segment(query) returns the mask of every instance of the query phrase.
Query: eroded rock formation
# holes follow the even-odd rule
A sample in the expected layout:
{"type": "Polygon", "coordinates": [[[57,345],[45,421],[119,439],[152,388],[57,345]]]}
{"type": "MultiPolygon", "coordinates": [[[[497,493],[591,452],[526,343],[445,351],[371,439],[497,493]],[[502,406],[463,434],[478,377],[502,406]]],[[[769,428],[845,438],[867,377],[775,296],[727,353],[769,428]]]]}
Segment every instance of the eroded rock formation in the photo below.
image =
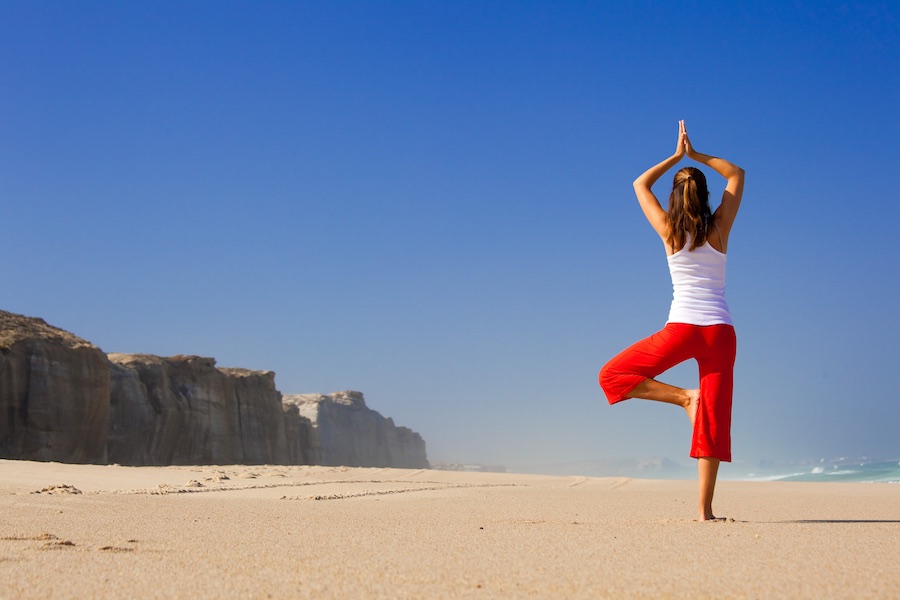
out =
{"type": "Polygon", "coordinates": [[[309,420],[313,427],[313,447],[318,453],[315,459],[315,464],[418,468],[428,468],[424,439],[408,428],[396,426],[392,420],[368,408],[361,392],[345,391],[328,395],[314,394],[286,395],[282,398],[285,406],[296,406],[299,414],[309,420]]]}
{"type": "Polygon", "coordinates": [[[94,463],[106,463],[106,433],[108,428],[110,384],[108,360],[101,350],[89,342],[37,319],[0,311],[0,455],[31,460],[94,463]]]}
{"type": "Polygon", "coordinates": [[[367,408],[361,392],[341,392],[328,396],[316,394],[283,397],[275,387],[274,372],[216,367],[215,359],[193,356],[162,357],[139,354],[105,354],[93,344],[39,320],[0,311],[0,458],[137,465],[198,464],[313,464],[398,467],[428,467],[424,442],[418,434],[367,408]]]}
{"type": "Polygon", "coordinates": [[[215,359],[195,356],[162,357],[147,355],[110,354],[112,381],[112,392],[110,397],[109,460],[122,464],[289,464],[280,392],[275,389],[273,372],[215,368],[215,359]]]}

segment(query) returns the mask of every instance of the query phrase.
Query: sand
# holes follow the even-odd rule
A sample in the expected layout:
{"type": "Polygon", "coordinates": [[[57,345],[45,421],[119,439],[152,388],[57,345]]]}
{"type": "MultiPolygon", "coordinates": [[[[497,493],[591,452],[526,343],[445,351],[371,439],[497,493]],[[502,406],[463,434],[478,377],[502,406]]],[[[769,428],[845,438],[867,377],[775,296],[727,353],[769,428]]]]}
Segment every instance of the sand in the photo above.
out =
{"type": "Polygon", "coordinates": [[[131,467],[0,461],[0,595],[4,598],[551,598],[900,598],[900,484],[719,482],[716,512],[733,520],[717,523],[694,523],[696,482],[384,469],[291,466],[131,467]]]}

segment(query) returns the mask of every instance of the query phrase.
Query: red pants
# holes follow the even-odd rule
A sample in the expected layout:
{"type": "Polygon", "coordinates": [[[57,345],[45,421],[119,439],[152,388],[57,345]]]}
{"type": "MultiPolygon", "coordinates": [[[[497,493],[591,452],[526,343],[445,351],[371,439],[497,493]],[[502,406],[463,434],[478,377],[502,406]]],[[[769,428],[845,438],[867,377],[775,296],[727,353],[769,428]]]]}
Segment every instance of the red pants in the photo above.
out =
{"type": "Polygon", "coordinates": [[[724,324],[703,326],[669,322],[664,329],[626,349],[606,364],[600,371],[599,382],[611,405],[631,397],[629,393],[645,379],[653,378],[691,357],[698,362],[700,381],[700,402],[694,426],[690,457],[709,457],[731,462],[731,442],[730,431],[732,410],[733,370],[736,353],[736,338],[733,326],[724,324]]]}

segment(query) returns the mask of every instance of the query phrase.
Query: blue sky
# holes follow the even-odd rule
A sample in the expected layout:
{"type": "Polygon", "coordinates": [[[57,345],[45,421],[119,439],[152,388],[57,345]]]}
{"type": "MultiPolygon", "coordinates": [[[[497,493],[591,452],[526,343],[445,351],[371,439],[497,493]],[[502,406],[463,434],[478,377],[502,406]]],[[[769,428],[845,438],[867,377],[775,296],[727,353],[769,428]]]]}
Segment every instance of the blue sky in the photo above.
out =
{"type": "MultiPolygon", "coordinates": [[[[685,119],[697,150],[723,156],[747,169],[745,199],[729,245],[729,299],[739,335],[734,434],[736,462],[847,456],[900,457],[900,404],[892,377],[900,365],[900,271],[895,237],[900,221],[895,183],[900,165],[900,10],[891,2],[13,2],[0,2],[0,204],[3,212],[0,308],[42,318],[112,351],[215,356],[220,365],[272,370],[284,394],[360,389],[371,407],[424,435],[431,459],[515,465],[663,455],[688,465],[689,425],[677,409],[636,400],[610,409],[595,382],[600,366],[623,347],[663,326],[671,293],[662,245],[642,216],[630,187],[635,176],[673,151],[678,119],[685,119]]],[[[673,370],[670,382],[693,386],[693,366],[673,370]]],[[[714,197],[725,185],[710,175],[714,197]]]]}

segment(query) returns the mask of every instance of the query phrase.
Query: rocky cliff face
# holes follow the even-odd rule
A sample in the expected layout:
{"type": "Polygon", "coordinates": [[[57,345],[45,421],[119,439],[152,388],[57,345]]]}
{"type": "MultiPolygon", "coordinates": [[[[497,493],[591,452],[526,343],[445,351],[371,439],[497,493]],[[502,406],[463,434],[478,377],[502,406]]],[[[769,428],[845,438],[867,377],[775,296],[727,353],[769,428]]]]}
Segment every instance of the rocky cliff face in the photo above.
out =
{"type": "Polygon", "coordinates": [[[342,392],[333,395],[283,396],[275,387],[274,372],[217,368],[214,359],[194,356],[161,357],[148,355],[104,354],[98,347],[43,321],[0,311],[0,458],[139,465],[194,464],[316,464],[362,466],[428,467],[423,438],[366,407],[360,392],[342,392]]]}
{"type": "Polygon", "coordinates": [[[286,395],[282,398],[285,406],[296,406],[298,413],[311,421],[313,428],[313,448],[317,451],[316,464],[335,465],[419,468],[428,468],[425,443],[421,436],[407,428],[395,426],[393,420],[367,408],[361,392],[345,391],[327,395],[316,394],[286,395]]]}
{"type": "Polygon", "coordinates": [[[106,432],[108,428],[110,383],[107,357],[96,346],[67,332],[48,325],[44,321],[0,311],[0,456],[34,460],[85,463],[106,463],[106,432]]]}
{"type": "Polygon", "coordinates": [[[110,354],[112,381],[112,392],[110,396],[109,460],[122,464],[285,464],[290,463],[280,393],[275,389],[273,372],[259,372],[240,369],[217,369],[214,359],[194,356],[161,357],[146,355],[110,354]]]}

